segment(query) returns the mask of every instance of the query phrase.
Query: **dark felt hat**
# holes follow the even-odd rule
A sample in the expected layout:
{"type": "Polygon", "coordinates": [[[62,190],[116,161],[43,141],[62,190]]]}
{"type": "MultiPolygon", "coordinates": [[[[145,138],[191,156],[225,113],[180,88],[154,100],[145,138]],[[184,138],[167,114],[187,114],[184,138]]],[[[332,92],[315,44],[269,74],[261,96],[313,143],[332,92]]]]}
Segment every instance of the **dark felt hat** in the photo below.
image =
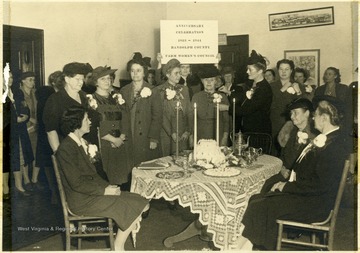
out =
{"type": "Polygon", "coordinates": [[[110,75],[116,72],[118,70],[116,69],[111,69],[110,67],[104,66],[106,67],[100,66],[93,69],[92,74],[92,79],[95,80],[99,79],[101,77],[108,75],[110,75]]]}
{"type": "Polygon", "coordinates": [[[35,73],[30,71],[26,71],[28,72],[23,72],[21,75],[21,80],[23,80],[29,77],[35,77],[35,73]]]}
{"type": "Polygon", "coordinates": [[[198,73],[198,75],[201,79],[215,77],[220,75],[220,74],[218,70],[215,66],[211,65],[209,66],[207,66],[201,69],[198,73]]]}
{"type": "Polygon", "coordinates": [[[265,67],[266,65],[266,59],[260,54],[259,54],[254,50],[252,50],[252,51],[249,58],[248,57],[247,63],[248,65],[259,64],[259,63],[264,65],[265,67]]]}
{"type": "Polygon", "coordinates": [[[172,70],[173,69],[177,67],[180,68],[180,62],[176,59],[172,59],[170,60],[164,65],[162,69],[162,73],[166,76],[166,74],[172,70]]]}
{"type": "Polygon", "coordinates": [[[299,98],[294,100],[288,105],[287,109],[290,111],[294,109],[301,108],[308,110],[311,112],[315,110],[314,109],[313,105],[311,101],[305,98],[299,98]]]}
{"type": "Polygon", "coordinates": [[[345,108],[343,107],[345,106],[343,102],[337,98],[332,96],[326,95],[317,95],[319,96],[315,96],[312,101],[313,101],[314,107],[317,108],[318,104],[322,101],[326,101],[328,102],[336,108],[340,113],[344,113],[345,108]]]}
{"type": "Polygon", "coordinates": [[[82,63],[74,62],[66,64],[63,68],[63,74],[66,76],[74,76],[78,74],[84,75],[88,73],[86,64],[82,63]]]}

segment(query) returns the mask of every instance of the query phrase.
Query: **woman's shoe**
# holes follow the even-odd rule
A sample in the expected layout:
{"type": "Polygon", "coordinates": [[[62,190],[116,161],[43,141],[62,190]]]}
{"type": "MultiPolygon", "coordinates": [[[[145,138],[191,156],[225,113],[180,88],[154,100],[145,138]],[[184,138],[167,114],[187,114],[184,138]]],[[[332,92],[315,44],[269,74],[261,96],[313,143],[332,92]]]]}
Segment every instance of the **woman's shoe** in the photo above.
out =
{"type": "Polygon", "coordinates": [[[32,183],[27,183],[23,185],[25,186],[24,187],[25,191],[32,192],[34,191],[34,187],[33,187],[32,183]]]}
{"type": "Polygon", "coordinates": [[[16,198],[17,197],[26,197],[31,196],[31,192],[30,194],[29,192],[25,190],[26,191],[22,191],[18,190],[15,186],[14,189],[15,190],[13,190],[16,198]]]}
{"type": "Polygon", "coordinates": [[[8,192],[7,194],[3,194],[3,200],[5,201],[10,199],[10,195],[8,192]]]}

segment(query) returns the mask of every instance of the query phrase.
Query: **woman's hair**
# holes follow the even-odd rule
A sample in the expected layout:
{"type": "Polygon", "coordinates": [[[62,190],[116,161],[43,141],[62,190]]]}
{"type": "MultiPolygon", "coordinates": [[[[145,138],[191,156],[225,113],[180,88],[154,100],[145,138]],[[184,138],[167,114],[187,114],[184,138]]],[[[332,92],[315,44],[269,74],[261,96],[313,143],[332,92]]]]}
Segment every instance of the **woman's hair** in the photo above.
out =
{"type": "Polygon", "coordinates": [[[277,69],[279,69],[281,64],[288,64],[290,66],[291,70],[294,70],[295,66],[294,62],[291,60],[287,59],[283,59],[278,61],[276,67],[277,65],[277,69]]]}
{"type": "Polygon", "coordinates": [[[56,71],[52,73],[51,73],[48,78],[48,83],[52,86],[59,90],[63,88],[65,84],[64,76],[62,72],[60,71],[56,71]]]}
{"type": "Polygon", "coordinates": [[[272,72],[271,73],[275,79],[276,75],[275,72],[273,69],[267,69],[264,73],[268,72],[272,72]]]}
{"type": "Polygon", "coordinates": [[[61,123],[61,129],[64,135],[68,135],[69,133],[73,132],[77,129],[80,129],[82,125],[82,122],[85,116],[85,113],[87,113],[87,111],[84,107],[80,106],[72,106],[65,111],[62,116],[61,123]]]}
{"type": "Polygon", "coordinates": [[[147,64],[146,63],[146,62],[141,59],[138,59],[136,58],[131,60],[127,63],[127,71],[130,73],[132,65],[137,64],[138,64],[143,67],[144,71],[145,78],[147,76],[148,68],[147,64]]]}
{"type": "Polygon", "coordinates": [[[335,82],[338,83],[342,82],[341,81],[341,77],[340,70],[334,67],[329,67],[325,70],[330,70],[334,71],[334,72],[337,77],[335,78],[335,82]]]}
{"type": "Polygon", "coordinates": [[[88,71],[86,65],[83,63],[74,62],[66,64],[63,68],[63,72],[64,76],[70,77],[73,77],[77,75],[78,74],[83,75],[85,76],[87,72],[88,71]]]}
{"type": "Polygon", "coordinates": [[[296,67],[294,71],[294,75],[296,73],[302,73],[304,77],[304,82],[309,78],[309,74],[308,71],[303,68],[296,67]]]}
{"type": "Polygon", "coordinates": [[[318,103],[318,107],[317,108],[320,115],[325,114],[329,115],[330,119],[330,123],[335,126],[339,126],[340,123],[343,116],[334,105],[333,105],[327,101],[323,100],[318,103]]]}

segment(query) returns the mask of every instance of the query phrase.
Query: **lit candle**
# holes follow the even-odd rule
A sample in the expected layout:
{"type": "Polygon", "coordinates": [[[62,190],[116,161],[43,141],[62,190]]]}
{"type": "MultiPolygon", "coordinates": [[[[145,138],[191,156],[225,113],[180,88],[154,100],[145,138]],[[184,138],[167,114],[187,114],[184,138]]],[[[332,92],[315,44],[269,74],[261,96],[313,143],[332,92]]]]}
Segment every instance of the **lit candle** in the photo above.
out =
{"type": "Polygon", "coordinates": [[[179,112],[180,102],[178,101],[176,105],[176,158],[178,158],[179,154],[179,112]]]}
{"type": "Polygon", "coordinates": [[[216,105],[216,139],[218,146],[220,146],[219,137],[219,119],[220,121],[219,114],[219,103],[217,100],[216,105]]]}
{"type": "Polygon", "coordinates": [[[233,133],[233,138],[232,143],[233,141],[233,152],[235,149],[235,106],[236,100],[237,99],[233,98],[233,128],[232,135],[233,133]]]}
{"type": "Polygon", "coordinates": [[[193,155],[193,159],[196,160],[196,156],[197,144],[197,105],[198,104],[194,103],[194,146],[193,155]]]}

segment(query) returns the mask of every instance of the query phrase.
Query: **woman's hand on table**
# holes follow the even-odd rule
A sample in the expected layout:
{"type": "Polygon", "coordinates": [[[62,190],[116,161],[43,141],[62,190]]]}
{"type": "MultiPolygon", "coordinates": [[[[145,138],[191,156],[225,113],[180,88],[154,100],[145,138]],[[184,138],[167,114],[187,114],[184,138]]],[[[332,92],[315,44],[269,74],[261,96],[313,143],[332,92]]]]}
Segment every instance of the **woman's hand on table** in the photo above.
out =
{"type": "Polygon", "coordinates": [[[115,195],[119,196],[121,193],[120,187],[119,187],[115,185],[108,185],[105,189],[104,195],[115,195]]]}
{"type": "Polygon", "coordinates": [[[277,182],[279,183],[275,183],[272,187],[270,191],[274,192],[274,191],[278,190],[278,191],[282,192],[283,189],[286,183],[287,182],[277,182]]]}

